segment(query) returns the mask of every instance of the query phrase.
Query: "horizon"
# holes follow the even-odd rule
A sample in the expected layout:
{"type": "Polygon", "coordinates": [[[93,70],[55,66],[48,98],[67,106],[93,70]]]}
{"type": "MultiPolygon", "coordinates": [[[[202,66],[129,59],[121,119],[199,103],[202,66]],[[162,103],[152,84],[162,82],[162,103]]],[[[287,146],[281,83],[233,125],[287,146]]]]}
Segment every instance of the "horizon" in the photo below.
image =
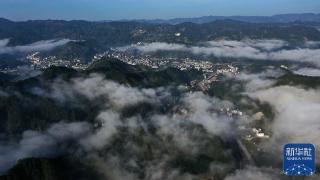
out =
{"type": "Polygon", "coordinates": [[[303,3],[299,0],[271,0],[262,2],[254,0],[242,0],[234,2],[233,0],[187,0],[183,1],[179,0],[154,0],[150,1],[144,0],[120,0],[116,1],[108,0],[70,0],[66,1],[60,0],[51,1],[47,0],[0,0],[0,17],[14,21],[37,20],[57,19],[58,20],[76,20],[99,21],[108,20],[112,21],[125,20],[138,20],[145,19],[150,20],[161,19],[165,20],[179,18],[187,18],[209,16],[269,16],[281,14],[295,14],[314,13],[316,14],[320,12],[320,1],[316,0],[305,0],[303,3]]]}
{"type": "Polygon", "coordinates": [[[320,15],[320,13],[311,12],[307,12],[297,13],[292,12],[292,13],[275,14],[269,15],[226,15],[228,16],[221,15],[205,15],[201,16],[183,17],[163,18],[142,18],[114,19],[102,19],[98,20],[80,19],[55,19],[51,18],[37,19],[30,19],[18,20],[12,19],[5,17],[0,16],[0,19],[4,19],[15,22],[35,21],[40,20],[38,21],[47,20],[51,20],[56,21],[54,20],[61,21],[82,21],[95,22],[104,21],[108,22],[108,21],[112,22],[123,21],[152,21],[161,20],[165,21],[179,19],[191,19],[195,18],[214,17],[220,17],[227,18],[223,20],[227,20],[230,17],[272,17],[282,15],[304,15],[309,14],[316,15],[320,15]]]}

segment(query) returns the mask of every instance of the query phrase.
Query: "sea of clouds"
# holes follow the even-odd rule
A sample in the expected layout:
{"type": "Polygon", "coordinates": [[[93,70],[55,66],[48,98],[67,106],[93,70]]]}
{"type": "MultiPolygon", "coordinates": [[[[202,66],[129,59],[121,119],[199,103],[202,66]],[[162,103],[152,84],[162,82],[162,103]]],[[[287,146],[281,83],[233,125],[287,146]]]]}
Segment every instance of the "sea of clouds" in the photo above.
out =
{"type": "MultiPolygon", "coordinates": [[[[236,103],[209,96],[202,92],[181,91],[181,95],[174,106],[164,113],[154,112],[146,119],[139,114],[128,117],[122,117],[122,111],[129,106],[135,106],[141,103],[147,103],[160,107],[166,105],[164,99],[173,99],[174,95],[170,91],[170,87],[150,88],[136,88],[114,82],[106,79],[101,74],[91,74],[87,77],[74,78],[70,81],[56,79],[49,88],[34,87],[30,92],[38,96],[45,96],[63,104],[67,102],[77,104],[79,95],[91,101],[101,100],[103,104],[93,124],[86,122],[60,122],[52,125],[43,131],[27,130],[21,135],[21,139],[0,142],[0,173],[4,173],[20,159],[31,157],[53,157],[65,152],[78,155],[108,179],[140,179],[138,175],[124,168],[139,169],[139,157],[144,157],[144,147],[127,138],[123,148],[130,150],[131,157],[124,157],[116,153],[105,153],[106,149],[118,138],[123,136],[123,130],[133,136],[142,129],[147,133],[143,137],[146,142],[152,142],[157,149],[153,149],[154,161],[148,161],[144,170],[145,179],[151,180],[172,179],[195,179],[194,175],[167,166],[173,155],[167,151],[172,152],[177,151],[190,155],[194,155],[207,148],[206,143],[210,142],[216,137],[226,140],[239,137],[240,127],[247,126],[254,121],[253,117],[245,112],[242,117],[236,116],[231,117],[219,111],[224,108],[235,108],[236,103]],[[148,129],[151,123],[156,132],[151,133],[148,129]],[[189,128],[198,126],[202,128],[189,128]]],[[[308,142],[320,147],[320,125],[319,121],[320,113],[320,88],[307,89],[299,86],[275,86],[276,79],[284,73],[274,69],[269,69],[261,73],[255,74],[243,72],[237,75],[236,79],[245,83],[245,90],[242,94],[254,100],[269,104],[274,112],[274,119],[270,120],[271,137],[260,145],[264,151],[272,152],[275,159],[281,159],[281,151],[284,144],[295,142],[308,142]]],[[[144,53],[162,50],[169,51],[187,51],[195,54],[212,55],[220,57],[247,58],[261,60],[285,60],[297,62],[307,62],[320,67],[320,51],[318,42],[309,42],[299,47],[292,48],[288,42],[277,40],[245,40],[241,41],[214,41],[203,43],[198,46],[190,46],[155,42],[136,46],[124,47],[120,49],[135,48],[144,53]]],[[[263,180],[282,179],[279,168],[248,166],[229,174],[225,179],[230,180],[246,179],[251,180],[261,179],[263,180]]],[[[0,52],[27,52],[31,49],[46,50],[68,42],[69,40],[57,43],[53,41],[43,41],[30,45],[7,48],[8,40],[0,40],[0,52]]],[[[300,68],[295,71],[296,74],[319,76],[319,70],[315,68],[300,68]]],[[[219,164],[211,163],[209,172],[223,171],[232,168],[229,164],[219,164]]],[[[0,95],[11,96],[8,92],[0,92],[0,95]]],[[[315,175],[314,180],[320,177],[315,175]]],[[[319,158],[320,153],[316,153],[319,158]]]]}
{"type": "MultiPolygon", "coordinates": [[[[53,83],[49,89],[33,88],[30,93],[41,96],[46,96],[60,103],[69,102],[77,103],[77,97],[81,96],[93,101],[98,99],[104,102],[94,124],[86,122],[74,122],[70,123],[64,122],[53,124],[45,131],[37,131],[29,130],[24,132],[19,141],[14,140],[0,143],[0,172],[4,172],[14,165],[20,159],[31,157],[53,157],[66,152],[74,154],[80,153],[85,160],[108,179],[139,179],[137,175],[122,167],[138,168],[139,160],[135,158],[143,155],[144,147],[129,139],[124,145],[133,157],[123,157],[117,154],[100,153],[111,146],[114,139],[122,135],[125,128],[129,134],[134,134],[143,128],[147,134],[142,137],[150,140],[157,148],[153,154],[155,160],[148,162],[145,170],[146,179],[190,179],[194,175],[182,173],[177,169],[168,169],[167,164],[173,157],[167,150],[179,151],[191,155],[199,153],[213,137],[228,139],[235,135],[237,130],[236,125],[246,122],[239,117],[232,118],[220,112],[220,108],[233,107],[232,103],[207,96],[201,92],[183,92],[175,110],[164,113],[155,112],[146,119],[138,115],[122,118],[121,113],[124,108],[142,103],[149,103],[155,106],[163,106],[163,99],[173,97],[168,88],[142,89],[120,84],[106,79],[100,74],[92,74],[85,78],[75,78],[68,82],[58,79],[53,83]],[[155,135],[148,134],[148,126],[152,125],[156,130],[155,135]],[[196,128],[198,125],[201,129],[196,128]]],[[[221,167],[230,168],[228,164],[220,164],[221,167]]],[[[213,163],[211,168],[218,168],[213,163]]]]}
{"type": "Polygon", "coordinates": [[[75,40],[65,39],[64,39],[44,40],[35,42],[30,44],[14,46],[8,46],[10,39],[8,38],[9,39],[4,39],[0,40],[0,54],[4,54],[21,53],[36,51],[48,51],[60,46],[62,46],[70,42],[75,42],[75,40]]]}
{"type": "MultiPolygon", "coordinates": [[[[143,138],[148,138],[158,146],[158,152],[153,152],[156,160],[148,162],[148,168],[144,169],[147,179],[194,179],[194,175],[181,172],[177,169],[168,169],[167,163],[172,158],[170,154],[164,153],[166,149],[176,149],[190,155],[198,153],[206,147],[205,142],[214,137],[225,139],[238,137],[239,128],[247,125],[253,121],[251,117],[245,114],[241,117],[230,117],[220,112],[220,108],[234,108],[233,103],[208,96],[201,92],[183,92],[174,112],[160,113],[153,113],[147,121],[139,115],[128,117],[122,117],[121,112],[125,107],[138,104],[142,102],[150,103],[154,105],[162,106],[163,99],[173,97],[167,87],[151,89],[136,88],[124,85],[105,79],[102,75],[92,74],[87,77],[75,78],[67,82],[60,79],[55,80],[49,89],[34,88],[30,91],[36,95],[49,97],[58,102],[63,103],[67,101],[76,102],[79,95],[83,96],[92,101],[99,99],[104,101],[102,109],[96,117],[96,125],[86,122],[62,122],[53,124],[45,131],[28,130],[23,133],[19,141],[0,142],[0,172],[4,172],[15,164],[17,160],[29,157],[53,157],[66,152],[75,154],[79,153],[87,162],[108,179],[139,179],[137,174],[127,171],[125,167],[138,168],[139,160],[135,157],[141,155],[144,149],[129,139],[125,144],[125,148],[135,155],[128,159],[117,154],[110,155],[102,153],[106,147],[110,147],[115,138],[121,136],[123,127],[130,133],[134,133],[142,128],[146,130],[150,123],[155,127],[157,137],[170,137],[171,142],[161,141],[151,135],[147,135],[143,138]],[[206,131],[189,128],[185,125],[198,125],[206,131]]],[[[244,94],[252,98],[269,104],[275,109],[275,119],[271,122],[272,132],[271,138],[262,145],[263,150],[277,152],[274,158],[281,158],[281,149],[284,144],[290,142],[310,142],[319,147],[320,127],[318,121],[320,109],[320,89],[304,89],[300,87],[288,86],[273,86],[274,82],[270,77],[276,78],[282,73],[273,69],[257,74],[240,73],[237,79],[246,83],[244,94]]],[[[235,180],[245,178],[250,180],[259,179],[280,179],[279,169],[272,169],[265,167],[247,167],[227,176],[225,180],[235,180]]],[[[227,169],[231,166],[227,164],[211,164],[212,172],[216,172],[220,169],[227,169]]]]}
{"type": "Polygon", "coordinates": [[[120,50],[126,50],[131,48],[136,49],[144,53],[147,53],[159,51],[181,51],[188,52],[192,53],[196,55],[212,55],[217,57],[234,58],[244,58],[256,60],[268,60],[275,61],[284,60],[296,62],[310,63],[320,67],[320,51],[319,42],[312,41],[301,44],[298,46],[282,40],[274,40],[270,39],[262,40],[250,40],[235,41],[227,40],[216,41],[212,41],[201,43],[197,46],[188,46],[183,44],[179,44],[160,42],[145,43],[141,45],[134,45],[117,48],[120,50]]]}

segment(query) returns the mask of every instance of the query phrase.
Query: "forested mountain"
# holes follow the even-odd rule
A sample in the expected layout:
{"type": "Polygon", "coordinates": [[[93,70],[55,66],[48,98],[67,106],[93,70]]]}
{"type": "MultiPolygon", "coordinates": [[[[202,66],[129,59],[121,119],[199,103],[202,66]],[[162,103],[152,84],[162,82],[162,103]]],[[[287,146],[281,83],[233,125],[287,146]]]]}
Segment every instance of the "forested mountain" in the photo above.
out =
{"type": "Polygon", "coordinates": [[[247,179],[287,179],[281,171],[281,149],[286,142],[312,140],[319,145],[316,133],[318,129],[320,73],[319,66],[320,31],[316,14],[291,15],[268,17],[233,17],[231,21],[220,17],[210,17],[194,19],[179,19],[155,22],[145,21],[91,22],[87,21],[39,20],[16,22],[0,18],[0,114],[0,180],[87,180],[91,179],[130,180],[183,180],[188,179],[211,180],[247,179]]]}
{"type": "MultiPolygon", "coordinates": [[[[64,46],[58,47],[47,53],[47,55],[54,55],[66,59],[73,59],[78,58],[85,62],[89,62],[95,54],[103,52],[109,48],[123,46],[140,42],[148,43],[149,42],[158,42],[177,43],[189,45],[194,45],[203,42],[223,39],[228,40],[259,39],[279,39],[291,42],[303,42],[307,40],[316,41],[320,41],[320,31],[317,29],[318,25],[313,23],[263,23],[257,24],[231,20],[218,20],[213,22],[200,24],[190,23],[183,23],[175,25],[165,24],[155,24],[143,22],[100,22],[78,21],[46,20],[42,20],[19,22],[15,22],[4,19],[0,19],[0,39],[10,39],[8,46],[16,46],[30,44],[39,41],[57,39],[62,39],[79,40],[70,42],[64,46]]],[[[1,65],[4,62],[0,61],[1,65]]]]}
{"type": "Polygon", "coordinates": [[[320,22],[320,14],[309,13],[305,13],[303,14],[282,14],[270,16],[207,16],[192,18],[178,18],[165,20],[161,19],[151,20],[139,20],[137,21],[159,24],[163,23],[170,24],[178,24],[188,22],[196,23],[198,24],[207,23],[218,20],[226,20],[226,19],[255,23],[289,23],[297,21],[306,22],[320,22]]]}
{"type": "Polygon", "coordinates": [[[218,39],[223,38],[234,40],[240,40],[244,38],[259,39],[281,39],[291,41],[299,41],[307,39],[314,40],[320,40],[320,32],[311,27],[300,25],[293,23],[286,24],[266,23],[256,24],[230,20],[219,20],[214,22],[202,24],[184,23],[176,25],[162,24],[154,24],[134,22],[102,22],[72,21],[46,20],[19,22],[15,22],[2,19],[0,22],[0,39],[11,38],[10,45],[18,45],[31,43],[42,40],[60,38],[66,38],[76,40],[84,40],[89,44],[95,43],[96,46],[121,45],[125,45],[141,41],[146,42],[153,42],[158,41],[167,42],[184,43],[189,44],[218,39]],[[181,36],[176,36],[175,33],[181,33],[181,36]]]}

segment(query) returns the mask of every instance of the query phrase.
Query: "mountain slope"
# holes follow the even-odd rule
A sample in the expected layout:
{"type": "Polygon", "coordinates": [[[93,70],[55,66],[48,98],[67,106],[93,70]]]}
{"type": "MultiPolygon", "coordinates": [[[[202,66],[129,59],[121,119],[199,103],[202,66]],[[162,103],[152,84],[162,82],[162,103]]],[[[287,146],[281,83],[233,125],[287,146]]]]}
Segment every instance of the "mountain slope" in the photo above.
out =
{"type": "Polygon", "coordinates": [[[305,13],[301,14],[282,14],[271,16],[206,16],[191,18],[177,18],[165,20],[161,19],[149,20],[136,20],[140,22],[145,22],[157,24],[178,24],[182,23],[189,22],[200,24],[212,22],[218,20],[225,20],[227,19],[239,21],[254,23],[289,23],[297,21],[306,22],[320,22],[320,14],[308,13],[305,13]]]}

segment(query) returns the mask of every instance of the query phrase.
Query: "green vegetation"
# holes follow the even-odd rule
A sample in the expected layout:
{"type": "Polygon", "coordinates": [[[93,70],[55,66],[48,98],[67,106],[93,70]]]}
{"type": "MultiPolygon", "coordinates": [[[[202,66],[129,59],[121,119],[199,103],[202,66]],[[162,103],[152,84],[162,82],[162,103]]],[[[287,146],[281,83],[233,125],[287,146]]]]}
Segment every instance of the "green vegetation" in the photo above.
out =
{"type": "MultiPolygon", "coordinates": [[[[1,87],[6,92],[10,92],[8,96],[0,96],[0,114],[1,118],[0,129],[2,132],[6,132],[12,135],[20,133],[27,129],[40,130],[47,128],[50,124],[58,122],[62,120],[73,122],[74,121],[87,121],[92,122],[96,116],[99,110],[99,101],[93,103],[82,97],[77,97],[77,106],[72,105],[72,102],[58,102],[47,95],[34,93],[38,88],[49,89],[52,82],[57,79],[62,79],[67,82],[76,77],[85,77],[89,74],[94,73],[99,73],[104,75],[106,79],[112,80],[119,83],[134,86],[141,88],[166,86],[176,84],[187,84],[194,79],[201,77],[201,73],[197,71],[182,71],[172,68],[157,71],[144,67],[128,65],[116,59],[103,59],[92,64],[88,70],[84,71],[77,71],[63,67],[51,67],[47,69],[39,76],[21,81],[13,82],[2,82],[1,87]],[[13,92],[19,92],[19,94],[11,93],[13,92]]],[[[128,107],[126,114],[133,114],[135,107],[128,107]]],[[[152,108],[147,105],[144,108],[151,110],[152,108]]]]}
{"type": "Polygon", "coordinates": [[[313,77],[300,75],[294,74],[291,72],[287,72],[286,74],[282,76],[278,79],[277,78],[276,86],[285,85],[295,86],[299,85],[308,88],[315,88],[320,86],[320,77],[313,77]]]}
{"type": "Polygon", "coordinates": [[[13,68],[19,66],[26,65],[26,62],[19,60],[17,60],[17,56],[16,55],[6,54],[0,54],[0,66],[1,70],[3,68],[13,68]]]}
{"type": "Polygon", "coordinates": [[[10,169],[6,175],[0,176],[0,180],[59,180],[88,180],[95,179],[99,180],[99,178],[93,170],[93,169],[85,165],[78,160],[65,157],[60,157],[51,159],[45,158],[32,158],[21,160],[11,169],[10,169]]]}
{"type": "Polygon", "coordinates": [[[80,42],[74,42],[70,43],[64,47],[57,48],[52,53],[47,51],[46,55],[55,55],[61,58],[77,58],[84,62],[89,62],[94,54],[105,51],[109,47],[121,46],[139,42],[157,42],[180,43],[191,45],[201,42],[219,39],[241,40],[245,38],[258,39],[280,39],[293,42],[297,41],[302,43],[305,39],[317,41],[320,41],[320,32],[307,24],[287,23],[283,24],[279,23],[262,23],[258,24],[229,20],[221,20],[202,24],[184,23],[175,25],[163,24],[153,24],[138,22],[102,22],[70,21],[47,20],[37,21],[14,22],[3,19],[0,23],[0,39],[11,38],[10,46],[29,44],[41,40],[66,38],[76,40],[83,40],[80,42]],[[180,37],[174,36],[178,31],[182,34],[180,37]]]}
{"type": "Polygon", "coordinates": [[[202,77],[201,72],[193,70],[191,71],[181,71],[175,68],[167,68],[163,70],[154,70],[146,67],[129,65],[118,60],[106,58],[99,61],[95,62],[89,67],[87,72],[90,73],[94,72],[103,74],[107,79],[113,80],[120,83],[126,84],[130,84],[131,86],[146,87],[155,87],[164,86],[172,84],[187,84],[193,80],[202,77]]]}

